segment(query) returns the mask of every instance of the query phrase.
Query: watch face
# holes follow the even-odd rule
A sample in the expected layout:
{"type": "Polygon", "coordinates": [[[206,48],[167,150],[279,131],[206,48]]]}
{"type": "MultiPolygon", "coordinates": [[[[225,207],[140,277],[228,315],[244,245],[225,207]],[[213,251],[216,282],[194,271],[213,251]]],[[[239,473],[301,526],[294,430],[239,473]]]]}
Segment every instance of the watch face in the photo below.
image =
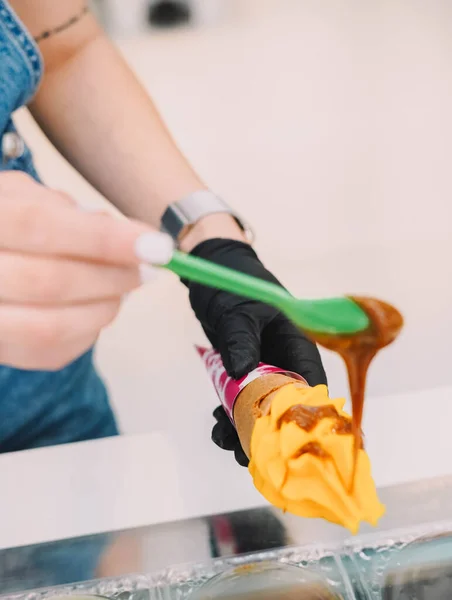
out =
{"type": "Polygon", "coordinates": [[[177,209],[175,205],[170,205],[166,210],[162,218],[160,230],[168,234],[177,242],[183,231],[188,225],[185,219],[183,214],[177,209]]]}

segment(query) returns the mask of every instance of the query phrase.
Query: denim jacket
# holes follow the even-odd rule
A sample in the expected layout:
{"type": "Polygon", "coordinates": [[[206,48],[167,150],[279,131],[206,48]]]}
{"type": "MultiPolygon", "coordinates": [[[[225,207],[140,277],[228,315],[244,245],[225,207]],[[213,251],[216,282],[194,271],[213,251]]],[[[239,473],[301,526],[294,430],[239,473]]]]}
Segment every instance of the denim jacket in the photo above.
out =
{"type": "MultiPolygon", "coordinates": [[[[57,372],[19,370],[0,365],[0,452],[12,451],[42,446],[109,436],[117,433],[114,416],[109,405],[105,387],[94,369],[91,350],[70,365],[57,372]]],[[[18,170],[26,172],[38,180],[31,153],[16,130],[12,118],[14,111],[29,102],[35,93],[43,73],[43,61],[36,44],[6,0],[0,0],[0,183],[3,171],[18,170]]]]}

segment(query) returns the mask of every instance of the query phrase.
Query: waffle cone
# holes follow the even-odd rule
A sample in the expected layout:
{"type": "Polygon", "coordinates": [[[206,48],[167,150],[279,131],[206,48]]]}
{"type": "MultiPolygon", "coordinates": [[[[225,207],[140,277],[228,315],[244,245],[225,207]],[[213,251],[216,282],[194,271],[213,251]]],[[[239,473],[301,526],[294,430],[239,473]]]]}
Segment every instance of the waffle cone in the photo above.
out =
{"type": "Polygon", "coordinates": [[[248,458],[250,458],[250,452],[251,438],[254,426],[257,419],[268,412],[271,402],[273,393],[282,387],[291,384],[303,387],[307,387],[306,383],[294,380],[292,377],[279,373],[263,375],[249,383],[240,393],[235,402],[233,416],[236,428],[242,447],[248,458]]]}

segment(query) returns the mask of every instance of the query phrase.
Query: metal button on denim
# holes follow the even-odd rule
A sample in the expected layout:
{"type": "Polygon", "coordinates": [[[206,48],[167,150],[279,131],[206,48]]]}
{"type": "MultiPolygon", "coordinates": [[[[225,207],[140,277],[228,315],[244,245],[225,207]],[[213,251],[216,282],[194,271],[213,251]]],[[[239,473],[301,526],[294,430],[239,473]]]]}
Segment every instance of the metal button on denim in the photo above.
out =
{"type": "Polygon", "coordinates": [[[4,161],[10,160],[18,158],[22,156],[25,150],[25,144],[23,140],[20,135],[15,132],[8,132],[3,135],[2,140],[2,152],[4,161]]]}

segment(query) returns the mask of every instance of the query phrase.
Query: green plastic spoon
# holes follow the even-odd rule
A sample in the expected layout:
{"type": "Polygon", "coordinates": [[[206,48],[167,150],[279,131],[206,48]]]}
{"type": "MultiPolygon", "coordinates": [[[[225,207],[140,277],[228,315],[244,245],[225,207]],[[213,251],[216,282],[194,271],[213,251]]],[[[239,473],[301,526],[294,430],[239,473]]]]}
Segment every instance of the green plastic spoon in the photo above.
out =
{"type": "Polygon", "coordinates": [[[175,251],[171,260],[165,267],[181,277],[191,281],[265,303],[277,308],[302,329],[313,332],[332,335],[337,334],[350,334],[365,330],[369,325],[369,318],[357,304],[349,298],[345,297],[312,300],[300,299],[294,297],[287,291],[279,286],[219,265],[206,260],[183,253],[179,251],[175,251]]]}

